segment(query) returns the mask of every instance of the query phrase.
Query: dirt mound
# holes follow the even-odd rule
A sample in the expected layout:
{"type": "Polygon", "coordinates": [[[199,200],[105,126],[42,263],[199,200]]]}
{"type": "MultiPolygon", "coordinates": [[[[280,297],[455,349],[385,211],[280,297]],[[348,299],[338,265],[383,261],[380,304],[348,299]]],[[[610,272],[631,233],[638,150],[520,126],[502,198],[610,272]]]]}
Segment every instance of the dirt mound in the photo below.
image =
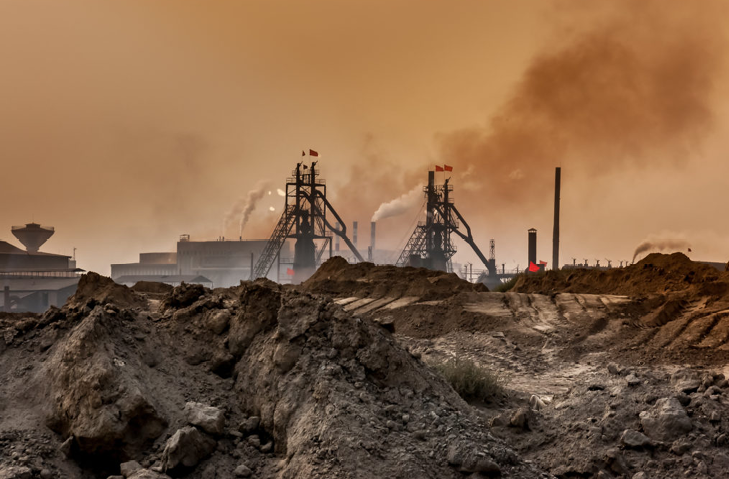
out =
{"type": "MultiPolygon", "coordinates": [[[[0,348],[0,437],[22,437],[24,463],[18,463],[18,454],[0,453],[0,475],[21,464],[38,477],[44,468],[53,476],[100,477],[120,473],[120,463],[134,459],[146,470],[141,477],[236,477],[252,473],[259,478],[328,477],[459,478],[468,473],[519,478],[537,478],[542,475],[489,433],[486,423],[432,369],[398,345],[390,333],[373,322],[354,317],[326,297],[288,289],[263,280],[235,288],[210,290],[187,285],[176,288],[162,300],[145,297],[93,275],[83,280],[79,293],[62,309],[51,310],[40,318],[26,318],[21,330],[4,321],[0,348]]],[[[452,279],[442,273],[434,277],[453,284],[452,279]]]]}
{"type": "Polygon", "coordinates": [[[605,270],[579,269],[548,271],[544,274],[520,275],[512,292],[549,294],[556,293],[611,294],[638,297],[675,292],[693,292],[699,295],[722,296],[729,290],[729,276],[708,265],[694,262],[681,253],[666,254],[652,253],[637,263],[624,268],[616,268],[605,270]]]}
{"type": "Polygon", "coordinates": [[[314,275],[300,286],[299,290],[315,293],[342,296],[371,297],[393,297],[416,296],[434,300],[444,299],[460,292],[489,291],[483,284],[474,284],[459,278],[456,274],[422,268],[402,267],[391,265],[377,266],[371,263],[350,264],[344,258],[334,257],[323,264],[314,275]]]}
{"type": "Polygon", "coordinates": [[[174,289],[173,286],[163,283],[148,281],[139,281],[132,286],[132,291],[141,293],[162,294],[166,294],[170,292],[174,289]]]}
{"type": "Polygon", "coordinates": [[[139,299],[128,287],[116,283],[110,278],[102,276],[94,272],[90,272],[81,276],[75,294],[68,301],[68,305],[73,305],[77,306],[91,302],[91,308],[95,304],[115,303],[122,306],[129,307],[139,303],[139,299]]]}

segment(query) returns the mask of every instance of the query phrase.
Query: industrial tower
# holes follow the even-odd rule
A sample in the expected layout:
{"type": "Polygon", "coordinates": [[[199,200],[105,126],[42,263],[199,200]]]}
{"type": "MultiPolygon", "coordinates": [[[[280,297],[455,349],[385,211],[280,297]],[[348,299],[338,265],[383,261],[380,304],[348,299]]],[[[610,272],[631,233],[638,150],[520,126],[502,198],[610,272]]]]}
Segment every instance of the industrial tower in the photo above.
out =
{"type": "Polygon", "coordinates": [[[285,195],[285,206],[284,211],[265,248],[251,272],[251,280],[267,275],[287,238],[296,239],[293,269],[293,283],[299,283],[313,274],[325,250],[329,248],[330,258],[332,254],[332,236],[327,234],[327,230],[335,234],[344,241],[359,261],[365,261],[346,235],[346,224],[327,200],[325,180],[319,178],[315,160],[309,167],[300,161],[292,173],[293,177],[287,179],[285,195]],[[327,219],[327,209],[334,217],[341,228],[334,228],[327,219]],[[314,240],[324,240],[318,248],[314,240]]]}
{"type": "Polygon", "coordinates": [[[424,189],[426,200],[426,222],[419,222],[397,261],[397,266],[407,266],[424,267],[435,270],[452,271],[451,259],[457,250],[450,239],[453,232],[463,239],[474,251],[484,264],[490,275],[496,276],[495,259],[487,260],[475,243],[472,236],[470,227],[466,221],[455,206],[450,194],[454,189],[447,178],[442,186],[435,184],[435,171],[428,171],[428,184],[424,189]],[[461,224],[465,229],[466,233],[461,232],[461,224]]]}

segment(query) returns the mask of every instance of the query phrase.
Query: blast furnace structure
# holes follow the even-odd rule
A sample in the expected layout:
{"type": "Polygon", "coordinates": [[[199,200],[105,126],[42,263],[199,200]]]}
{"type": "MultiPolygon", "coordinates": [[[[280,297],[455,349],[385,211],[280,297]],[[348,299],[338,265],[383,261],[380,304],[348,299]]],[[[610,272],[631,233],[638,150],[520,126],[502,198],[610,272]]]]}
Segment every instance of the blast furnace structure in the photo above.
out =
{"type": "Polygon", "coordinates": [[[329,232],[341,238],[350,249],[358,261],[365,261],[346,233],[346,224],[326,198],[326,181],[319,178],[316,160],[309,167],[302,162],[298,163],[291,177],[287,179],[284,211],[254,268],[251,275],[252,280],[267,275],[287,238],[296,239],[295,245],[292,283],[300,283],[312,275],[320,262],[325,251],[329,248],[329,256],[332,256],[332,237],[329,232]],[[327,218],[327,212],[332,213],[339,227],[334,228],[327,218]]]}
{"type": "Polygon", "coordinates": [[[455,234],[464,240],[474,251],[485,266],[489,276],[497,277],[495,258],[487,259],[475,243],[471,233],[471,228],[456,207],[451,194],[453,187],[449,183],[450,178],[446,179],[442,185],[435,185],[435,171],[428,171],[428,183],[424,190],[426,201],[426,220],[418,224],[397,261],[397,266],[406,266],[423,267],[436,270],[452,271],[451,258],[456,252],[456,248],[451,239],[451,234],[455,234]]]}

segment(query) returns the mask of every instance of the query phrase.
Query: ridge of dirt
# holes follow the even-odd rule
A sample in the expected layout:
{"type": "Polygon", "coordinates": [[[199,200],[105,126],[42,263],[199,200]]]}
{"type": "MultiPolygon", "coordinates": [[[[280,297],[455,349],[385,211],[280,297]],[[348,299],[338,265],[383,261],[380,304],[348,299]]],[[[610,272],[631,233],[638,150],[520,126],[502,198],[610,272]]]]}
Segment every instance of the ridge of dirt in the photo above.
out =
{"type": "Polygon", "coordinates": [[[615,268],[604,270],[584,269],[580,268],[546,272],[542,274],[528,274],[520,275],[512,290],[513,292],[550,294],[557,293],[579,293],[625,295],[633,297],[645,297],[650,295],[677,292],[685,292],[700,296],[710,296],[719,297],[725,295],[729,289],[729,275],[718,271],[710,265],[694,262],[682,253],[664,254],[653,252],[637,263],[624,268],[615,268]]]}
{"type": "Polygon", "coordinates": [[[474,284],[459,278],[456,274],[422,268],[402,267],[391,265],[378,266],[371,263],[350,264],[343,257],[335,257],[326,261],[310,278],[296,289],[306,292],[331,295],[364,297],[389,295],[394,297],[415,296],[423,296],[433,300],[447,298],[459,292],[483,292],[488,291],[485,285],[478,283],[474,284]]]}

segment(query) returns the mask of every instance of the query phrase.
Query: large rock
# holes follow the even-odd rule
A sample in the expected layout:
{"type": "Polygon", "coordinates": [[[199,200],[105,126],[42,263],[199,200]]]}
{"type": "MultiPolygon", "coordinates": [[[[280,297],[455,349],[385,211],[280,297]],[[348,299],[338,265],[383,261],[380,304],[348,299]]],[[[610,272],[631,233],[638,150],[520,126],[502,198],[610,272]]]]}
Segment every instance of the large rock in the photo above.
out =
{"type": "Polygon", "coordinates": [[[620,440],[623,445],[627,447],[634,448],[641,448],[650,447],[652,444],[651,440],[646,435],[634,430],[628,429],[623,432],[620,440]]]}
{"type": "Polygon", "coordinates": [[[702,384],[701,380],[696,372],[689,370],[680,370],[671,375],[671,383],[677,392],[687,394],[689,394],[697,391],[702,384]]]}
{"type": "Polygon", "coordinates": [[[128,478],[136,472],[143,468],[137,461],[128,461],[120,465],[120,471],[122,475],[126,478],[128,478]]]}
{"type": "Polygon", "coordinates": [[[127,479],[170,479],[169,475],[159,473],[146,469],[138,469],[134,474],[130,475],[127,479]]]}
{"type": "Polygon", "coordinates": [[[163,467],[167,470],[174,469],[180,466],[187,468],[191,468],[195,466],[202,460],[208,457],[215,449],[216,445],[216,441],[202,433],[194,427],[186,426],[175,433],[167,442],[163,451],[162,456],[163,467]]]}
{"type": "Polygon", "coordinates": [[[499,477],[501,474],[501,468],[488,456],[483,453],[476,450],[470,450],[454,445],[449,448],[447,459],[448,464],[455,468],[462,473],[476,473],[488,476],[494,476],[499,477]]]}
{"type": "Polygon", "coordinates": [[[218,435],[222,435],[224,431],[225,421],[223,412],[218,408],[195,402],[189,402],[185,404],[184,412],[189,423],[202,429],[211,434],[218,435]]]}
{"type": "Polygon", "coordinates": [[[654,407],[649,410],[640,413],[640,421],[646,435],[655,440],[669,442],[691,431],[693,426],[686,412],[676,398],[664,398],[656,401],[654,407]]]}

